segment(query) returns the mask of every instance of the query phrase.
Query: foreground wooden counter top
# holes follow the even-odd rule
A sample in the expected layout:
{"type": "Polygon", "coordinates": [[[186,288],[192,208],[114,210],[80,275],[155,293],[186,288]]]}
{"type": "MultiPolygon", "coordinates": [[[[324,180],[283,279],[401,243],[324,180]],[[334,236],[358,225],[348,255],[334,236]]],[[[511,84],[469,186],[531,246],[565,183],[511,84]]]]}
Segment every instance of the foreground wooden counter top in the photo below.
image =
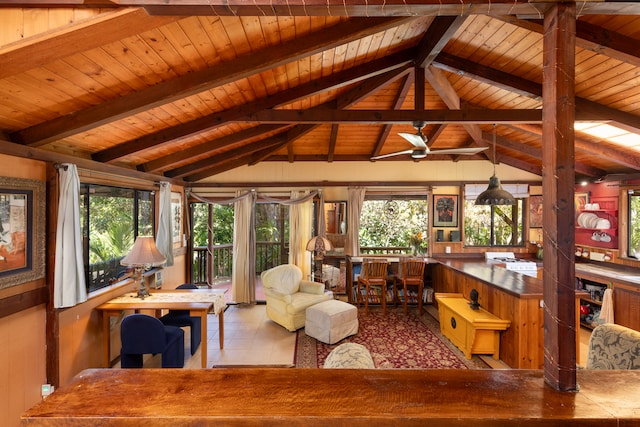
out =
{"type": "Polygon", "coordinates": [[[325,426],[332,425],[367,426],[528,426],[640,426],[640,371],[578,371],[579,392],[559,392],[544,384],[542,370],[400,370],[248,369],[100,369],[83,371],[71,382],[28,411],[22,421],[24,426],[185,426],[325,426]]]}

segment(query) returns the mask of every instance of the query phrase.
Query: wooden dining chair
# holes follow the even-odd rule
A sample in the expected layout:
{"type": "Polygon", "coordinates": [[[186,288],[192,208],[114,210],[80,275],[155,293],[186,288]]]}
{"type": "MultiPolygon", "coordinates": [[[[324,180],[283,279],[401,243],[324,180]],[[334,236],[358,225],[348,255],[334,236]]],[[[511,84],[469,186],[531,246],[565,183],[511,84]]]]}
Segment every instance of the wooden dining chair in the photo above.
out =
{"type": "MultiPolygon", "coordinates": [[[[420,315],[422,315],[423,309],[424,274],[425,264],[424,260],[404,260],[400,262],[399,271],[399,276],[395,279],[402,284],[404,312],[407,316],[408,287],[417,287],[418,295],[418,306],[420,315]]],[[[394,295],[396,291],[396,283],[394,283],[394,295]]]]}
{"type": "Polygon", "coordinates": [[[387,275],[387,270],[389,262],[385,260],[371,259],[364,259],[362,266],[361,275],[359,276],[357,289],[358,295],[358,305],[361,297],[362,299],[361,285],[364,286],[365,294],[364,293],[365,313],[368,314],[368,305],[370,297],[370,288],[380,287],[380,302],[383,308],[383,313],[386,314],[387,275]]]}

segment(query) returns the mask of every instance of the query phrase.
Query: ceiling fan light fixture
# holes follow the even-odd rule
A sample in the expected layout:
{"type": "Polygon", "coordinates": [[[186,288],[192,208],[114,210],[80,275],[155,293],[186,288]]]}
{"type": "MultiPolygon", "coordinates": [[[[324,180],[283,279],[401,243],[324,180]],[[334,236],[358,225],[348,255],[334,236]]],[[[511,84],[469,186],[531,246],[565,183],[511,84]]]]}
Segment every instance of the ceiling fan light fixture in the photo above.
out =
{"type": "Polygon", "coordinates": [[[488,188],[479,195],[475,201],[475,205],[515,205],[517,202],[512,194],[502,188],[499,178],[497,178],[495,171],[495,157],[496,133],[495,129],[496,125],[494,123],[493,144],[493,174],[489,181],[488,188]]]}

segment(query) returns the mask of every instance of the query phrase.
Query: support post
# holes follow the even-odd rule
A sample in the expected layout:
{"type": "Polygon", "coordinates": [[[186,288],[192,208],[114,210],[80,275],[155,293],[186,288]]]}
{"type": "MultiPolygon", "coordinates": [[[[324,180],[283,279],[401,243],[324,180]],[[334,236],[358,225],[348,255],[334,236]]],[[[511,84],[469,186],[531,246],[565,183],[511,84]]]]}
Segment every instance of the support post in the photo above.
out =
{"type": "Polygon", "coordinates": [[[576,370],[576,338],[574,240],[575,236],[574,198],[575,176],[574,141],[575,97],[575,44],[576,10],[575,3],[553,3],[544,16],[543,55],[543,107],[542,170],[544,235],[543,239],[544,259],[543,279],[544,311],[544,376],[546,383],[561,391],[577,391],[576,370]]]}

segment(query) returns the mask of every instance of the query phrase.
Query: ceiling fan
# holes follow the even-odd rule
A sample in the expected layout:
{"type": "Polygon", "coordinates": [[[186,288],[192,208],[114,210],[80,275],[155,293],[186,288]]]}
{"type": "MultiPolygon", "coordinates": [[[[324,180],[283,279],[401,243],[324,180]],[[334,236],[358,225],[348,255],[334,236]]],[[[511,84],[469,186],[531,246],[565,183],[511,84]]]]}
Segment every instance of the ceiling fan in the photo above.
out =
{"type": "Polygon", "coordinates": [[[426,146],[427,137],[422,133],[422,129],[425,125],[425,123],[420,121],[416,121],[412,124],[417,130],[417,134],[405,133],[399,133],[399,135],[409,141],[414,147],[416,148],[372,157],[371,160],[375,160],[398,155],[411,154],[412,159],[421,159],[430,154],[449,154],[472,155],[484,150],[488,149],[488,147],[471,147],[435,150],[431,150],[426,146]]]}

